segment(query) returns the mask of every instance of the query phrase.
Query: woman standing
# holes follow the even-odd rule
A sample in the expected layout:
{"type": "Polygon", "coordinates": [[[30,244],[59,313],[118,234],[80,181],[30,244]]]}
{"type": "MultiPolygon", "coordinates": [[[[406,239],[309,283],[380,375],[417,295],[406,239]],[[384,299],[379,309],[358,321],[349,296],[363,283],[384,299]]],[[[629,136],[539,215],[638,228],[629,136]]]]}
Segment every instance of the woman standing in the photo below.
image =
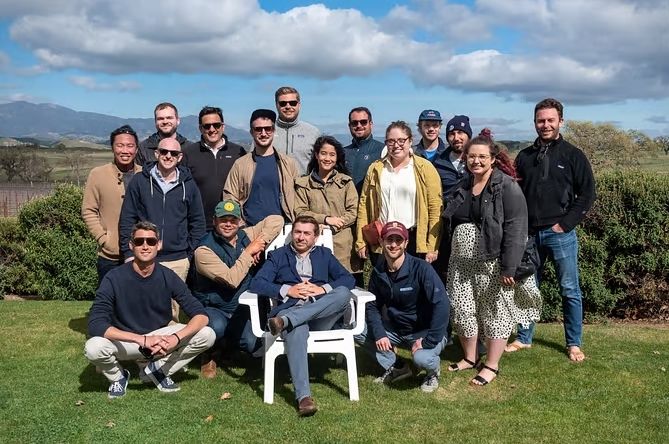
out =
{"type": "Polygon", "coordinates": [[[409,241],[407,252],[424,257],[429,263],[437,259],[441,224],[440,214],[442,209],[441,182],[437,171],[429,161],[413,154],[411,130],[407,123],[399,120],[388,125],[385,143],[388,152],[383,158],[375,161],[369,167],[361,192],[357,223],[356,249],[360,258],[366,258],[369,253],[377,255],[381,252],[380,246],[363,237],[363,228],[377,221],[382,225],[390,221],[400,221],[409,231],[409,241]]]}
{"type": "Polygon", "coordinates": [[[527,238],[527,210],[524,196],[516,180],[515,168],[507,153],[491,140],[489,129],[466,144],[463,155],[470,175],[462,180],[447,200],[448,204],[443,215],[450,225],[452,233],[452,250],[449,264],[447,285],[451,302],[452,324],[459,337],[465,355],[462,360],[449,366],[449,371],[459,371],[477,367],[477,337],[482,333],[485,338],[488,352],[486,361],[469,384],[481,386],[490,383],[499,373],[499,362],[508,338],[517,323],[526,324],[538,320],[541,300],[533,276],[516,283],[514,275],[523,255],[527,238]]]}
{"type": "Polygon", "coordinates": [[[343,147],[336,139],[330,136],[320,136],[314,144],[312,157],[307,167],[308,174],[297,179],[295,183],[296,195],[296,215],[306,215],[311,216],[321,223],[330,226],[333,232],[334,253],[337,258],[347,270],[353,273],[362,272],[361,261],[353,252],[353,231],[352,227],[356,220],[358,203],[358,196],[353,179],[349,176],[345,163],[345,156],[343,147]]]}

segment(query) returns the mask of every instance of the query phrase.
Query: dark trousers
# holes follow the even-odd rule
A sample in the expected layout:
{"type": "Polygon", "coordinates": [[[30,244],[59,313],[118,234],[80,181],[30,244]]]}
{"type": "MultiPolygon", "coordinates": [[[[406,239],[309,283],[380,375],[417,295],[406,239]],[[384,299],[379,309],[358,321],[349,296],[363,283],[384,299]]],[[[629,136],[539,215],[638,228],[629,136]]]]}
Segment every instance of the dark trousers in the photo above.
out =
{"type": "Polygon", "coordinates": [[[118,260],[110,260],[100,256],[98,256],[96,265],[97,269],[98,277],[98,287],[102,280],[107,273],[113,269],[121,265],[121,262],[118,260]]]}

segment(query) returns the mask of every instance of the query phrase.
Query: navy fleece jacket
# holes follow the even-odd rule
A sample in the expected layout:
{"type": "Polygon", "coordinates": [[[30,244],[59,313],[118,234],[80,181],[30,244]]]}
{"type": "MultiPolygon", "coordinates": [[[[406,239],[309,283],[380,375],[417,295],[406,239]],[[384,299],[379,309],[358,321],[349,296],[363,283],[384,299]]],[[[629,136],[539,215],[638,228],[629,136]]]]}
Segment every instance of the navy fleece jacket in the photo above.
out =
{"type": "Polygon", "coordinates": [[[129,185],[124,199],[119,222],[120,249],[125,259],[133,255],[128,247],[133,225],[139,221],[150,221],[158,226],[162,243],[162,248],[158,253],[157,261],[167,261],[190,258],[205,233],[205,222],[202,202],[199,190],[187,168],[179,166],[179,184],[164,194],[156,179],[151,176],[150,171],[156,162],[145,164],[141,174],[136,174],[129,185]]]}

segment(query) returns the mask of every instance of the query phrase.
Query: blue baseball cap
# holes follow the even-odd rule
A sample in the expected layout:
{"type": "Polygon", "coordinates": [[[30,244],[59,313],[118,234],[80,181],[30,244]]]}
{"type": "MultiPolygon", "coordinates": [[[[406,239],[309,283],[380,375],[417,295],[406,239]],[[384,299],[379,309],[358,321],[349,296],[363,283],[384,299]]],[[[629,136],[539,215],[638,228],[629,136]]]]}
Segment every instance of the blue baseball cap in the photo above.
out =
{"type": "Polygon", "coordinates": [[[425,110],[421,112],[421,113],[418,120],[421,121],[437,121],[441,122],[442,120],[441,116],[439,111],[435,110],[425,110]]]}

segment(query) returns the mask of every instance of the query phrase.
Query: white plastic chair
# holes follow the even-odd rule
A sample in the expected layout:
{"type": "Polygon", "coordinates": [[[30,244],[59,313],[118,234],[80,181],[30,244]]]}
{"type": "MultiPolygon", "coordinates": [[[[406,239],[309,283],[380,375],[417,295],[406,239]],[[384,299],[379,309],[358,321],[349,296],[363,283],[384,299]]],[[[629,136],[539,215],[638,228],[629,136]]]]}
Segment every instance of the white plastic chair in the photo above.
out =
{"type": "MultiPolygon", "coordinates": [[[[354,328],[323,331],[311,331],[308,338],[307,353],[340,353],[346,358],[350,401],[359,401],[359,392],[357,374],[357,364],[353,336],[362,333],[365,323],[365,304],[374,300],[376,296],[365,290],[358,288],[352,290],[354,297],[352,304],[353,310],[354,328]]],[[[257,337],[263,339],[264,349],[264,403],[273,404],[275,373],[275,361],[277,357],[285,353],[284,340],[279,336],[275,337],[261,326],[258,299],[258,295],[247,291],[240,295],[239,303],[249,306],[253,333],[257,337]]],[[[289,241],[292,228],[292,224],[286,224],[279,236],[268,246],[266,253],[284,245],[289,241]]],[[[325,227],[318,239],[317,244],[333,249],[333,239],[331,230],[325,227]]]]}

